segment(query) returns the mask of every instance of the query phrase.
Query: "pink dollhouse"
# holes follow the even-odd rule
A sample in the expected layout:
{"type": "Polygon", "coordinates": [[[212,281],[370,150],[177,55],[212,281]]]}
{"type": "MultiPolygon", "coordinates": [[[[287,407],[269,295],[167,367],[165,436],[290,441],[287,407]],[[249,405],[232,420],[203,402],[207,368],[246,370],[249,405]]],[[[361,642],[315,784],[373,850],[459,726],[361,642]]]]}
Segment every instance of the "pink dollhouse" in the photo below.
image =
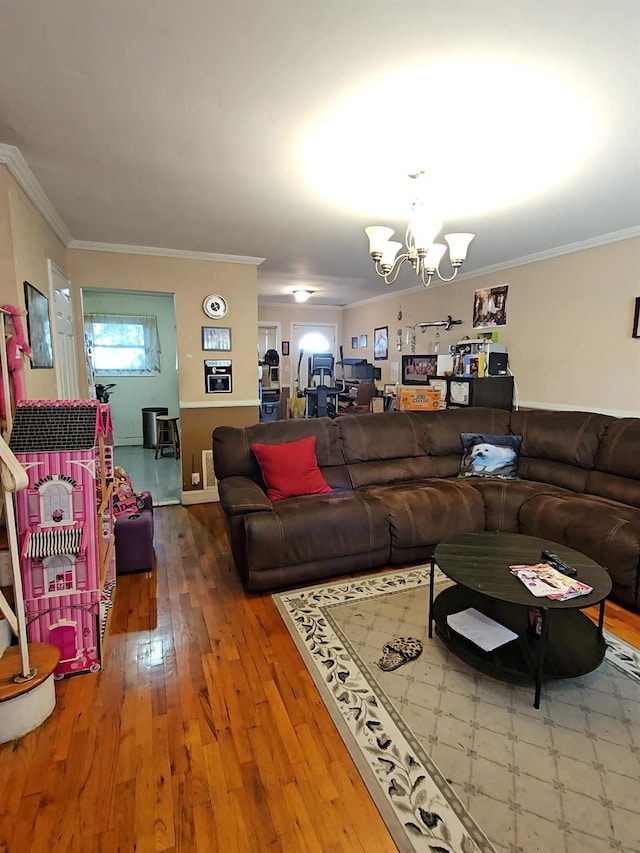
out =
{"type": "Polygon", "coordinates": [[[24,401],[17,404],[9,446],[29,476],[29,488],[15,494],[24,600],[29,641],[53,643],[60,651],[60,662],[55,672],[56,677],[101,669],[103,640],[115,585],[114,524],[112,506],[113,472],[112,424],[108,405],[92,401],[24,401]]]}

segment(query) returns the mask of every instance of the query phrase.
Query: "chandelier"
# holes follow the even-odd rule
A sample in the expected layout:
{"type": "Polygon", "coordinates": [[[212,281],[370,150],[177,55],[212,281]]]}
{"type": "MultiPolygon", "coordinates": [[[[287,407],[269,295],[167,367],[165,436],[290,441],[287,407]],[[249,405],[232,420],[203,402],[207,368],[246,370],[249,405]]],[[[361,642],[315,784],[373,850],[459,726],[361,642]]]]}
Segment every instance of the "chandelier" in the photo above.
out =
{"type": "Polygon", "coordinates": [[[442,222],[425,203],[424,187],[426,176],[424,170],[408,176],[417,182],[418,191],[411,205],[411,214],[405,235],[406,251],[397,256],[403,247],[401,243],[390,239],[394,233],[393,229],[383,226],[370,226],[364,229],[370,241],[370,255],[374,263],[376,274],[384,279],[387,285],[394,284],[404,261],[408,262],[425,287],[429,286],[434,275],[444,282],[452,281],[467,256],[468,247],[475,235],[471,233],[456,233],[444,235],[449,248],[449,258],[453,273],[447,278],[440,273],[439,265],[447,246],[434,241],[442,227],[442,222]]]}

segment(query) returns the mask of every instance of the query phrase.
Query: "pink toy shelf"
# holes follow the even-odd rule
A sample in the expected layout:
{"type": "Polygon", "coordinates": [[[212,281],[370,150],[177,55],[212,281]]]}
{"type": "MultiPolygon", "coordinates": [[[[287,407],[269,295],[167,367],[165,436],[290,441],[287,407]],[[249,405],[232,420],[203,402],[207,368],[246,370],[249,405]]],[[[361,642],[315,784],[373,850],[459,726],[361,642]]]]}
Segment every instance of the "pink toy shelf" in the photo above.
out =
{"type": "Polygon", "coordinates": [[[108,405],[92,401],[24,401],[17,404],[9,446],[28,474],[29,487],[16,494],[16,510],[20,548],[21,571],[29,640],[35,642],[47,642],[59,647],[61,658],[55,673],[57,677],[102,669],[102,648],[116,580],[112,499],[113,481],[112,424],[108,405]]]}

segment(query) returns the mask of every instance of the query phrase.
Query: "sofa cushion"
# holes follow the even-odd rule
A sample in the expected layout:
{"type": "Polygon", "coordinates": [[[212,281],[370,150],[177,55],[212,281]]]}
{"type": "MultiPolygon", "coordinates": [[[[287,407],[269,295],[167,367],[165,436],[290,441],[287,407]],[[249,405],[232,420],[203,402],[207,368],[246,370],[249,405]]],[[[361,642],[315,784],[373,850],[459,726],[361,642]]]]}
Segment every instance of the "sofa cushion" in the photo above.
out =
{"type": "MultiPolygon", "coordinates": [[[[261,478],[260,468],[251,447],[254,442],[273,445],[296,440],[312,435],[316,437],[316,454],[318,465],[321,469],[344,469],[344,463],[336,421],[329,418],[317,418],[315,419],[294,419],[260,423],[244,428],[228,426],[217,426],[213,432],[213,460],[216,477],[219,481],[230,476],[246,476],[260,482],[261,478]]],[[[342,485],[347,486],[346,476],[342,485]]]]}
{"type": "Polygon", "coordinates": [[[511,412],[504,410],[490,409],[482,407],[472,408],[449,409],[431,413],[422,417],[423,437],[422,442],[432,456],[437,457],[456,455],[458,462],[458,468],[461,452],[460,437],[461,433],[476,433],[506,435],[514,432],[509,426],[511,412]]]}
{"type": "Polygon", "coordinates": [[[332,490],[322,475],[318,467],[315,451],[316,436],[309,436],[296,441],[273,445],[253,443],[252,447],[261,468],[268,496],[272,502],[296,496],[328,493],[332,490]]]}
{"type": "Polygon", "coordinates": [[[334,491],[324,495],[295,497],[274,503],[272,512],[257,512],[246,515],[244,521],[244,545],[246,568],[249,573],[257,573],[279,567],[282,574],[281,583],[287,581],[287,568],[309,564],[323,565],[344,558],[346,571],[349,556],[366,555],[368,567],[383,565],[388,560],[390,547],[389,527],[384,506],[372,496],[334,491]]]}
{"type": "Polygon", "coordinates": [[[640,510],[603,499],[584,495],[547,495],[534,496],[523,505],[520,511],[521,532],[564,544],[588,556],[607,569],[613,584],[613,597],[620,603],[637,608],[640,604],[638,584],[638,563],[640,551],[640,510]]]}
{"type": "Polygon", "coordinates": [[[434,545],[443,539],[465,532],[479,532],[485,529],[484,503],[480,495],[469,482],[453,479],[443,480],[435,478],[429,480],[385,486],[370,487],[362,491],[366,496],[377,498],[386,508],[391,535],[391,561],[396,564],[425,559],[430,556],[434,545]]]}
{"type": "Polygon", "coordinates": [[[463,453],[459,475],[460,478],[473,477],[484,477],[513,480],[519,478],[517,465],[518,461],[518,453],[522,440],[522,436],[498,435],[475,433],[461,433],[461,440],[463,453]]]}
{"type": "Polygon", "coordinates": [[[485,530],[490,531],[497,531],[517,533],[521,532],[519,518],[521,507],[530,499],[541,494],[571,494],[554,485],[524,480],[505,480],[489,478],[473,478],[469,481],[482,497],[485,505],[485,530]]]}
{"type": "Polygon", "coordinates": [[[482,407],[470,407],[472,408],[449,409],[431,413],[422,419],[423,427],[423,436],[422,441],[433,460],[435,471],[434,476],[448,478],[457,476],[460,470],[462,450],[460,439],[462,433],[477,433],[506,435],[512,432],[509,427],[510,411],[482,407]]]}
{"type": "MultiPolygon", "coordinates": [[[[589,470],[594,467],[599,444],[609,426],[615,420],[610,416],[586,412],[563,412],[539,410],[511,412],[510,433],[522,435],[521,456],[547,461],[553,461],[589,470]]],[[[543,480],[544,478],[535,476],[535,472],[523,475],[528,478],[543,480]]]]}
{"type": "Polygon", "coordinates": [[[599,447],[595,462],[595,470],[589,473],[586,490],[590,493],[635,506],[640,507],[640,444],[640,418],[624,418],[616,421],[608,427],[599,447]]]}
{"type": "MultiPolygon", "coordinates": [[[[416,418],[415,413],[393,412],[363,416],[356,418],[338,418],[336,422],[339,428],[344,455],[353,488],[397,482],[403,482],[435,476],[435,467],[424,442],[424,431],[421,418],[416,418]]],[[[431,413],[422,413],[428,418],[431,413]]]]}

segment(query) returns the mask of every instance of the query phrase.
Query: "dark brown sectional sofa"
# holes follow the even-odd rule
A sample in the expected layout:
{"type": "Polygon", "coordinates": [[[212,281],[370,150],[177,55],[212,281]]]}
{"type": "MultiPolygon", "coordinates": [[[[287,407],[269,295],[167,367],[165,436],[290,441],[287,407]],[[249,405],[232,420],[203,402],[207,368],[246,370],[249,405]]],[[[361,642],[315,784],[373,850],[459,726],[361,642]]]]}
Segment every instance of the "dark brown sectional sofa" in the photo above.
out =
{"type": "Polygon", "coordinates": [[[640,608],[640,419],[618,419],[607,415],[579,412],[520,411],[474,408],[426,412],[404,412],[270,422],[244,428],[218,426],[213,433],[213,456],[221,504],[227,518],[234,561],[248,590],[265,590],[393,564],[402,565],[427,561],[438,541],[460,533],[493,530],[525,533],[562,543],[584,553],[608,569],[613,583],[612,599],[632,609],[640,608]],[[316,436],[316,454],[321,472],[333,490],[329,493],[289,498],[272,503],[267,496],[260,468],[250,446],[255,442],[275,445],[311,435],[316,436]],[[458,478],[462,454],[462,432],[523,436],[517,470],[521,479],[458,478]]]}

